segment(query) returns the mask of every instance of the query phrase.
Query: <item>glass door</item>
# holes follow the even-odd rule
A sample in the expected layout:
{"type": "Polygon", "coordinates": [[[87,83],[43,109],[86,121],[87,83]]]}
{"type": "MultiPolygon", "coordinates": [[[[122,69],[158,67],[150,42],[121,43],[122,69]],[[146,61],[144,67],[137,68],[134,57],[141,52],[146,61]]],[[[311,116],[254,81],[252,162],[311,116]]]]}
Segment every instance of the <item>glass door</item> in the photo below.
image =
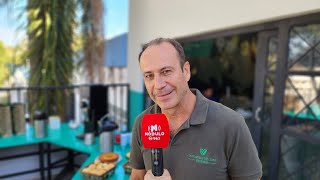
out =
{"type": "Polygon", "coordinates": [[[320,80],[320,23],[309,23],[311,24],[294,25],[289,28],[288,49],[288,56],[286,60],[287,64],[285,74],[285,81],[281,123],[280,152],[278,174],[278,179],[302,180],[307,179],[313,180],[320,178],[319,167],[320,169],[320,80]]]}
{"type": "Polygon", "coordinates": [[[267,31],[259,32],[258,37],[258,42],[255,71],[254,90],[253,114],[253,118],[250,126],[250,130],[254,141],[258,150],[259,155],[263,166],[263,172],[264,178],[267,174],[269,150],[270,126],[274,92],[274,86],[275,72],[277,63],[278,39],[277,30],[273,30],[271,31],[267,31]]]}
{"type": "Polygon", "coordinates": [[[273,180],[277,179],[292,180],[302,180],[306,179],[315,180],[320,178],[320,165],[319,161],[320,157],[320,23],[305,23],[297,25],[290,22],[285,22],[280,24],[277,30],[259,32],[258,37],[257,59],[255,70],[254,99],[253,110],[254,114],[250,128],[253,138],[258,150],[261,161],[263,165],[263,179],[273,180]]]}

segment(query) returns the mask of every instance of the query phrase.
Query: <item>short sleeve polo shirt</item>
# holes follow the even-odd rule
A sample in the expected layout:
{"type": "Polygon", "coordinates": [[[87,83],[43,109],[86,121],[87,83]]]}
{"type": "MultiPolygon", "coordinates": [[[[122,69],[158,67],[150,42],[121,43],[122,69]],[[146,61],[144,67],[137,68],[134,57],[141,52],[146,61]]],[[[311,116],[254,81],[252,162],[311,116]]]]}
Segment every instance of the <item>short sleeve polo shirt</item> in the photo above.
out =
{"type": "MultiPolygon", "coordinates": [[[[178,132],[175,136],[170,138],[169,148],[163,149],[164,168],[170,172],[173,180],[204,180],[208,179],[225,180],[233,179],[240,180],[256,180],[262,177],[262,167],[254,144],[248,128],[242,116],[230,109],[220,104],[207,99],[197,90],[191,90],[196,96],[196,104],[190,118],[179,128],[178,132]]],[[[155,105],[147,109],[137,117],[132,133],[132,139],[130,161],[131,166],[136,169],[151,169],[151,149],[147,149],[143,147],[140,135],[141,123],[143,115],[157,112],[158,107],[155,105]]]]}

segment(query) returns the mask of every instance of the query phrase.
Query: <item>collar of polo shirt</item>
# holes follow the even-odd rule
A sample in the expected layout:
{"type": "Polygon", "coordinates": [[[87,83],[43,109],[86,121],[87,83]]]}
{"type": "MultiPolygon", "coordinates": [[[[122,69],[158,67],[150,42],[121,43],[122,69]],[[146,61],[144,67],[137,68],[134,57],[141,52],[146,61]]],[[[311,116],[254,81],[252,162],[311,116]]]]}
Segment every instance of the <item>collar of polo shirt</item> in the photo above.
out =
{"type": "MultiPolygon", "coordinates": [[[[187,121],[187,123],[183,123],[188,126],[184,128],[189,128],[191,124],[192,125],[198,125],[203,124],[205,123],[208,111],[209,104],[208,103],[208,99],[207,99],[203,96],[199,90],[195,89],[191,89],[191,90],[196,96],[196,101],[195,108],[192,113],[190,117],[187,121]]],[[[159,106],[157,105],[155,105],[154,113],[161,113],[161,110],[159,106]]]]}

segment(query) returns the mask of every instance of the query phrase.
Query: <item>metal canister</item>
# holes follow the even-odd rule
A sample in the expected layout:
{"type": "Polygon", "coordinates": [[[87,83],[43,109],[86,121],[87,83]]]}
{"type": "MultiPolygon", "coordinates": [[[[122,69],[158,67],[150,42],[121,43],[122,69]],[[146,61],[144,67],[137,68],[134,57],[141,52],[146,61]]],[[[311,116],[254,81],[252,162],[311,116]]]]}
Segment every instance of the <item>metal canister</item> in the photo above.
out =
{"type": "Polygon", "coordinates": [[[94,129],[94,121],[86,121],[84,122],[85,126],[85,131],[84,140],[84,144],[89,145],[90,145],[94,144],[95,140],[94,142],[95,138],[94,129]]]}
{"type": "Polygon", "coordinates": [[[42,138],[46,136],[47,135],[46,126],[47,116],[44,112],[40,111],[36,111],[34,114],[34,121],[35,137],[38,138],[42,138]]]}
{"type": "Polygon", "coordinates": [[[0,134],[3,138],[4,137],[12,136],[12,122],[11,115],[10,106],[6,105],[0,105],[0,134]]]}
{"type": "Polygon", "coordinates": [[[113,132],[111,131],[103,131],[105,132],[101,132],[99,138],[99,142],[100,152],[112,152],[113,150],[113,132]]]}
{"type": "Polygon", "coordinates": [[[15,134],[25,134],[26,128],[25,112],[24,108],[24,104],[20,103],[15,103],[11,105],[11,110],[13,125],[13,130],[15,134]]]}
{"type": "Polygon", "coordinates": [[[112,152],[113,150],[113,140],[114,138],[113,131],[118,128],[118,125],[113,121],[106,118],[106,119],[103,120],[100,134],[99,139],[99,144],[100,152],[112,152]]]}
{"type": "Polygon", "coordinates": [[[94,139],[95,137],[93,132],[87,132],[86,134],[85,132],[84,139],[84,144],[89,145],[95,144],[93,143],[95,142],[94,139]]]}

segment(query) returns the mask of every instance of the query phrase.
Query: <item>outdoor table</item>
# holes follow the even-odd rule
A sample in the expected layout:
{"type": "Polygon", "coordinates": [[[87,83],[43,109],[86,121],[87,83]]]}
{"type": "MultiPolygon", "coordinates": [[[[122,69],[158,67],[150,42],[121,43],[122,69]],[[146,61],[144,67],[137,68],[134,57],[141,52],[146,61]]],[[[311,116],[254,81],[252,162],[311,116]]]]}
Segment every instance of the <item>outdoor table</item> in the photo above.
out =
{"type": "MultiPolygon", "coordinates": [[[[45,179],[44,173],[46,172],[50,180],[52,167],[51,160],[51,144],[52,144],[68,149],[68,162],[73,166],[73,160],[75,152],[88,154],[88,157],[85,161],[80,168],[81,168],[89,164],[95,160],[100,154],[98,142],[100,141],[98,137],[95,138],[95,143],[92,145],[85,145],[83,141],[75,137],[83,132],[83,126],[73,129],[69,128],[67,123],[62,123],[60,129],[52,129],[48,128],[48,135],[43,138],[34,138],[34,133],[33,127],[27,126],[27,133],[23,135],[15,135],[8,137],[0,138],[0,149],[20,146],[22,147],[26,145],[37,144],[39,145],[39,152],[37,153],[39,156],[39,169],[33,170],[29,170],[30,173],[40,171],[41,179],[45,179]],[[47,154],[46,158],[48,163],[46,168],[44,161],[45,154],[47,154]]],[[[114,152],[119,154],[119,160],[116,167],[115,172],[109,179],[113,179],[115,180],[120,179],[122,180],[129,179],[129,175],[124,172],[123,165],[127,160],[125,154],[130,151],[130,147],[122,147],[116,144],[114,146],[114,152]]],[[[79,180],[83,179],[80,173],[79,169],[76,173],[72,178],[74,180],[79,180]]],[[[16,156],[17,158],[22,157],[29,155],[35,155],[35,153],[28,153],[20,156],[16,156]]],[[[1,157],[0,155],[0,160],[5,160],[11,158],[1,157]]],[[[16,175],[20,175],[22,173],[15,173],[16,175]]]]}

